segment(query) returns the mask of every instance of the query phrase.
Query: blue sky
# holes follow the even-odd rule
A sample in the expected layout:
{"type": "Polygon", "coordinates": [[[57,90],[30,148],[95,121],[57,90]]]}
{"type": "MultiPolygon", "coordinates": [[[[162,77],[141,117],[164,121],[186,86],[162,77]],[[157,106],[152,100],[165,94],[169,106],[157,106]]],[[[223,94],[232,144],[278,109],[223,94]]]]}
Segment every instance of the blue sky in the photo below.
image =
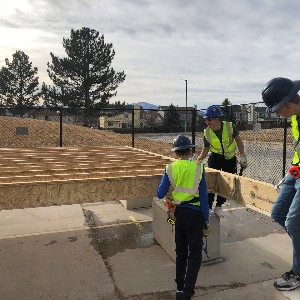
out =
{"type": "Polygon", "coordinates": [[[112,101],[119,100],[128,103],[144,101],[159,105],[167,105],[172,104],[185,107],[185,79],[188,85],[188,106],[197,105],[198,109],[213,104],[220,104],[227,97],[232,104],[261,102],[261,91],[265,83],[273,77],[287,77],[293,80],[300,80],[298,63],[300,59],[300,20],[299,16],[300,1],[294,0],[154,0],[50,0],[0,0],[0,66],[4,65],[5,57],[12,61],[12,54],[17,50],[22,50],[29,56],[30,60],[39,70],[40,83],[52,84],[47,75],[47,64],[50,60],[50,51],[60,57],[65,56],[62,39],[70,37],[70,29],[76,30],[85,27],[97,30],[100,34],[104,34],[105,42],[112,43],[116,53],[113,66],[116,71],[125,71],[126,79],[119,87],[117,96],[112,101]]]}

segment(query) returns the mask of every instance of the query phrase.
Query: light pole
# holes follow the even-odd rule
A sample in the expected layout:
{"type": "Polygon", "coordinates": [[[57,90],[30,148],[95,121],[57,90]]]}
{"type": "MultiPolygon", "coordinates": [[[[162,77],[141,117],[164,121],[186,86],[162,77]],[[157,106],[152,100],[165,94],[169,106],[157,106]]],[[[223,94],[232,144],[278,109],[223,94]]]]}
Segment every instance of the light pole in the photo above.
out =
{"type": "Polygon", "coordinates": [[[186,86],[186,94],[185,92],[186,96],[186,111],[185,126],[185,135],[187,131],[187,114],[188,116],[187,109],[187,80],[185,80],[186,86]]]}

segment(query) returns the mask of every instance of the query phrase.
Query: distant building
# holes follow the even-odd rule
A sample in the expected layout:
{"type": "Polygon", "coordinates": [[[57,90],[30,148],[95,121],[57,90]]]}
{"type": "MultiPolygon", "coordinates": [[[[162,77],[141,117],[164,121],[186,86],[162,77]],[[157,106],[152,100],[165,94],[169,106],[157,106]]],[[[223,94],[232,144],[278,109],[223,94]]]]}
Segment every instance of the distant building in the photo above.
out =
{"type": "MultiPolygon", "coordinates": [[[[33,119],[51,121],[60,122],[60,112],[55,110],[47,109],[38,109],[34,110],[30,110],[29,113],[29,114],[33,119]]],[[[62,121],[63,123],[74,124],[76,123],[76,116],[74,115],[63,115],[62,117],[62,121]]]]}
{"type": "Polygon", "coordinates": [[[235,121],[237,125],[241,125],[241,128],[247,129],[253,128],[254,130],[258,130],[261,128],[269,128],[281,126],[283,123],[283,118],[279,117],[274,113],[269,113],[267,107],[258,103],[254,103],[250,104],[232,105],[229,107],[231,119],[235,121]]]}
{"type": "Polygon", "coordinates": [[[119,111],[112,110],[112,115],[110,116],[108,115],[99,117],[99,122],[100,128],[110,129],[121,128],[131,128],[132,126],[132,111],[134,108],[134,126],[136,127],[143,128],[144,126],[144,112],[143,108],[139,105],[126,105],[124,110],[119,111]]]}
{"type": "MultiPolygon", "coordinates": [[[[180,125],[183,127],[191,128],[192,124],[193,115],[194,109],[197,109],[197,106],[193,107],[182,107],[174,106],[176,110],[180,116],[180,125]]],[[[165,113],[169,110],[169,106],[159,106],[158,112],[162,117],[163,118],[165,117],[165,113]]]]}

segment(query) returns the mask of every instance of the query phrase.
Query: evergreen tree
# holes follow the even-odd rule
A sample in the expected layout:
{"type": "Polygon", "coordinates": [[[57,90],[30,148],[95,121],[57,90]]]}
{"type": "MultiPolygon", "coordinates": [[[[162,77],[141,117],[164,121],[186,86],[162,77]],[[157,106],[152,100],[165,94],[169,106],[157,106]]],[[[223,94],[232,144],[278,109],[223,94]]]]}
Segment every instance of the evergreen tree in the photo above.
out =
{"type": "Polygon", "coordinates": [[[180,115],[177,111],[174,105],[171,102],[171,104],[168,108],[168,109],[165,113],[165,115],[163,123],[163,127],[168,131],[170,132],[178,130],[181,128],[180,115]]]}
{"type": "Polygon", "coordinates": [[[38,87],[39,83],[37,74],[38,70],[36,67],[32,67],[32,63],[29,61],[29,57],[22,51],[17,50],[13,55],[13,58],[11,64],[7,58],[5,59],[6,67],[2,67],[0,71],[0,85],[1,101],[2,105],[10,106],[14,106],[20,108],[33,106],[39,102],[40,92],[38,87]]]}
{"type": "Polygon", "coordinates": [[[113,116],[119,115],[120,113],[124,113],[126,107],[126,103],[125,102],[121,103],[120,100],[119,100],[114,103],[109,103],[107,107],[110,108],[112,108],[112,110],[108,110],[102,111],[103,115],[106,115],[110,117],[113,116]]]}
{"type": "Polygon", "coordinates": [[[123,72],[117,72],[110,66],[115,55],[112,43],[104,43],[104,35],[100,36],[96,30],[83,27],[81,30],[71,30],[70,38],[67,39],[63,38],[63,46],[68,57],[60,58],[51,53],[52,63],[48,63],[48,74],[54,85],[52,88],[43,84],[43,92],[44,104],[53,106],[60,104],[75,108],[100,108],[107,107],[109,103],[109,99],[117,94],[116,88],[124,81],[126,76],[123,72]]]}
{"type": "Polygon", "coordinates": [[[111,108],[121,109],[125,109],[126,104],[125,101],[121,103],[119,99],[118,101],[115,101],[115,103],[112,103],[107,106],[111,108]]]}
{"type": "Polygon", "coordinates": [[[229,121],[231,121],[232,117],[231,115],[232,113],[231,114],[232,108],[231,110],[232,106],[232,105],[228,98],[225,98],[222,103],[220,108],[221,108],[223,115],[223,119],[229,121]]]}
{"type": "Polygon", "coordinates": [[[222,102],[222,106],[226,107],[231,105],[231,103],[228,98],[225,98],[222,102]]]}

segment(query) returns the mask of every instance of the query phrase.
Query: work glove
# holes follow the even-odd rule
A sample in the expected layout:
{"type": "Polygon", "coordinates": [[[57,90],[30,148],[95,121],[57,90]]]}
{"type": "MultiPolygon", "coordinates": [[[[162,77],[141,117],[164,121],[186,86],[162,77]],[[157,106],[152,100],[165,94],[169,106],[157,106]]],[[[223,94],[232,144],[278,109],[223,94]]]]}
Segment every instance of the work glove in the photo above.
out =
{"type": "Polygon", "coordinates": [[[208,237],[209,237],[211,230],[211,228],[209,222],[208,222],[204,224],[203,232],[203,236],[207,238],[208,237]]]}
{"type": "Polygon", "coordinates": [[[169,210],[174,207],[173,201],[169,199],[165,199],[163,202],[164,204],[169,210]]]}
{"type": "Polygon", "coordinates": [[[241,168],[246,169],[247,167],[247,159],[245,154],[242,154],[240,157],[240,161],[239,161],[241,168]]]}
{"type": "Polygon", "coordinates": [[[203,161],[204,160],[200,160],[200,156],[199,156],[197,157],[196,157],[195,161],[198,163],[202,163],[203,161]]]}
{"type": "Polygon", "coordinates": [[[300,169],[298,165],[294,165],[290,167],[288,171],[291,176],[296,179],[300,178],[300,169]]]}

